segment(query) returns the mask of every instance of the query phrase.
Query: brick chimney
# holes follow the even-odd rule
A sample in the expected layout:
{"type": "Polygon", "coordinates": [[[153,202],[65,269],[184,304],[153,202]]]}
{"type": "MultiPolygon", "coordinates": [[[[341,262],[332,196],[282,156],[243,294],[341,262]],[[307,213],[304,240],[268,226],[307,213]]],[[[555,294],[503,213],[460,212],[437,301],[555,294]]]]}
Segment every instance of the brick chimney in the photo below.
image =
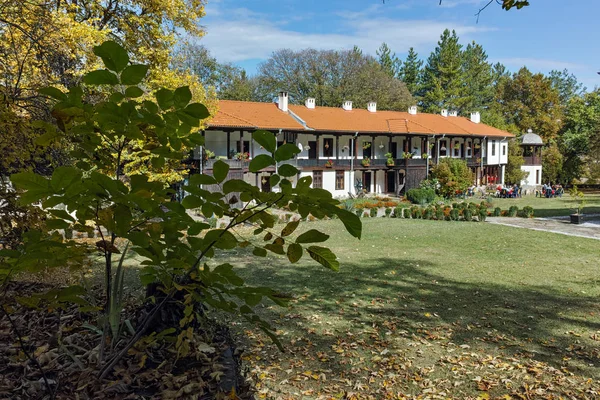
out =
{"type": "Polygon", "coordinates": [[[305,104],[306,108],[310,109],[314,109],[315,107],[315,98],[307,98],[305,102],[305,104]]]}
{"type": "Polygon", "coordinates": [[[416,115],[417,113],[417,106],[415,105],[408,107],[408,113],[412,115],[416,115]]]}
{"type": "Polygon", "coordinates": [[[471,121],[478,124],[479,123],[481,122],[481,117],[479,112],[475,112],[471,113],[471,121]]]}
{"type": "Polygon", "coordinates": [[[376,107],[376,102],[372,101],[371,101],[369,102],[368,103],[367,108],[369,112],[376,112],[377,108],[376,107]]]}
{"type": "Polygon", "coordinates": [[[343,109],[347,111],[351,111],[352,109],[352,101],[344,101],[342,107],[343,109]]]}

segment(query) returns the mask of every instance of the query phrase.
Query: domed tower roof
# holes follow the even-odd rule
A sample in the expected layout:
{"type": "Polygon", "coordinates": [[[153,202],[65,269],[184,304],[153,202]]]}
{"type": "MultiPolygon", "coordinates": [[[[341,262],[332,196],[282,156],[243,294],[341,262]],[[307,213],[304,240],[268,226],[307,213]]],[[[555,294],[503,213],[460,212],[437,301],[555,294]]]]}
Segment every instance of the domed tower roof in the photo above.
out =
{"type": "Polygon", "coordinates": [[[542,138],[538,135],[534,133],[529,128],[528,132],[521,137],[521,144],[524,145],[535,145],[539,146],[543,145],[543,143],[542,138]]]}

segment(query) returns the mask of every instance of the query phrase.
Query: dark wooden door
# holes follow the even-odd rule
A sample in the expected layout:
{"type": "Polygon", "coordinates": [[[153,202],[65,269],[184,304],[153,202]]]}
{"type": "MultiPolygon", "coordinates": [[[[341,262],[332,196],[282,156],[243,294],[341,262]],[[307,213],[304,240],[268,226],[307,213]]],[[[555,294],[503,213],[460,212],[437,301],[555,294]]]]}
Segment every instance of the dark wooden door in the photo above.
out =
{"type": "Polygon", "coordinates": [[[391,153],[393,158],[396,159],[398,159],[398,143],[394,142],[392,142],[391,145],[390,153],[391,153]]]}
{"type": "Polygon", "coordinates": [[[396,189],[396,171],[387,171],[387,192],[390,193],[395,193],[396,189]]]}
{"type": "Polygon", "coordinates": [[[308,153],[309,159],[317,159],[317,142],[315,141],[308,141],[309,149],[308,153]]]}
{"type": "Polygon", "coordinates": [[[370,192],[371,186],[371,176],[372,176],[371,172],[363,172],[363,188],[366,192],[370,192]]]}

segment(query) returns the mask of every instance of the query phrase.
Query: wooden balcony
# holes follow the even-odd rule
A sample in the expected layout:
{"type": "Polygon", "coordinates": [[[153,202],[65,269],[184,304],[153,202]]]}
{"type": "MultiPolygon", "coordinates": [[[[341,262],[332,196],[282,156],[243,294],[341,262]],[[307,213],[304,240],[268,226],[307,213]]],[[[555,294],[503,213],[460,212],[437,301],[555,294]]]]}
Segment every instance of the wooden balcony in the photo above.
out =
{"type": "Polygon", "coordinates": [[[533,165],[541,165],[542,163],[542,161],[541,156],[524,156],[524,165],[530,166],[533,165]]]}
{"type": "MultiPolygon", "coordinates": [[[[247,168],[249,163],[249,160],[226,159],[224,159],[220,160],[226,163],[230,166],[230,169],[240,169],[247,168]]],[[[209,159],[208,161],[207,159],[203,165],[204,170],[205,169],[213,169],[214,163],[218,161],[217,159],[209,159]]]]}

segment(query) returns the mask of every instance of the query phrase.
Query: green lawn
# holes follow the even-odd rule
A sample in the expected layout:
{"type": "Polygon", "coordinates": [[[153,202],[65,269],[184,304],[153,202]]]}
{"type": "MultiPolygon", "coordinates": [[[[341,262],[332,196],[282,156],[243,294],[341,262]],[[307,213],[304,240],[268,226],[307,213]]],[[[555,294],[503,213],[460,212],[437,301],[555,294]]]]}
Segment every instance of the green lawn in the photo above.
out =
{"type": "MultiPolygon", "coordinates": [[[[534,208],[536,217],[563,216],[571,214],[576,207],[577,201],[573,200],[567,193],[560,198],[537,198],[533,196],[526,196],[522,198],[514,199],[509,199],[493,198],[494,207],[500,207],[507,210],[511,205],[516,205],[521,209],[526,206],[530,206],[534,208]]],[[[600,213],[600,194],[585,194],[586,204],[584,210],[585,213],[600,213]]]]}
{"type": "MultiPolygon", "coordinates": [[[[240,326],[240,337],[246,344],[245,360],[262,398],[298,399],[363,398],[401,398],[399,394],[432,398],[537,398],[598,398],[600,320],[598,260],[599,241],[481,223],[447,222],[377,218],[364,220],[363,240],[358,241],[343,233],[340,221],[313,222],[305,226],[322,230],[332,235],[328,244],[341,260],[341,269],[338,273],[323,269],[306,257],[294,266],[275,256],[249,263],[243,252],[237,260],[246,279],[250,284],[271,286],[296,297],[289,310],[265,304],[259,312],[276,322],[286,351],[280,354],[265,336],[240,326]]],[[[539,204],[563,204],[565,199],[494,200],[504,209],[514,202],[520,206],[539,204]]],[[[552,206],[543,210],[557,210],[552,206]]]]}

